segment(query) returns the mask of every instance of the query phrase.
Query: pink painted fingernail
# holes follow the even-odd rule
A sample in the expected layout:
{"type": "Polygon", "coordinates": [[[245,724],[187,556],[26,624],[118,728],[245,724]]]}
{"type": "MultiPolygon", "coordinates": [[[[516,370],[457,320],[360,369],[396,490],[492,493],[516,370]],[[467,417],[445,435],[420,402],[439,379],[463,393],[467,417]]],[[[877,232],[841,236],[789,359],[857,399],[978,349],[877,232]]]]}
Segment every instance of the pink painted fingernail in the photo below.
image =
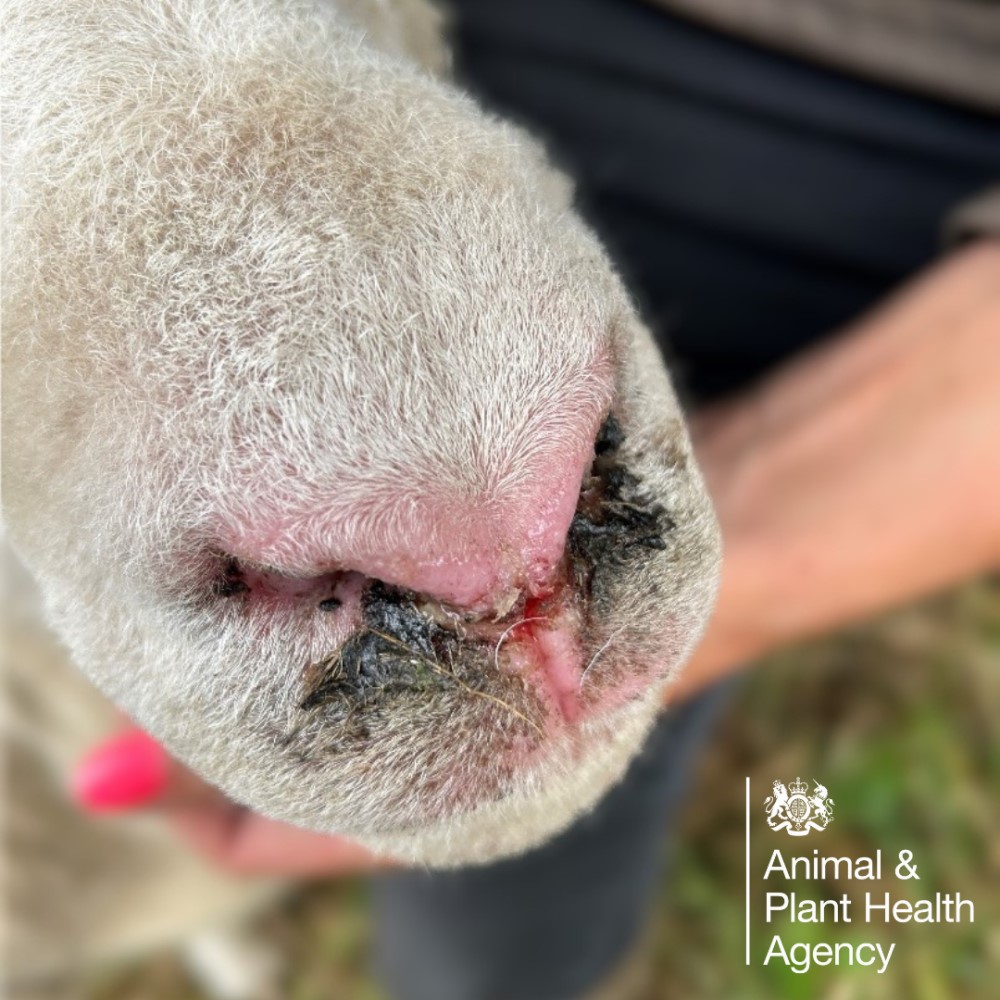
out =
{"type": "Polygon", "coordinates": [[[89,753],[75,769],[71,788],[74,799],[88,812],[101,813],[128,809],[141,806],[159,797],[165,789],[168,781],[169,760],[167,754],[150,736],[139,730],[133,730],[112,739],[89,753]]]}

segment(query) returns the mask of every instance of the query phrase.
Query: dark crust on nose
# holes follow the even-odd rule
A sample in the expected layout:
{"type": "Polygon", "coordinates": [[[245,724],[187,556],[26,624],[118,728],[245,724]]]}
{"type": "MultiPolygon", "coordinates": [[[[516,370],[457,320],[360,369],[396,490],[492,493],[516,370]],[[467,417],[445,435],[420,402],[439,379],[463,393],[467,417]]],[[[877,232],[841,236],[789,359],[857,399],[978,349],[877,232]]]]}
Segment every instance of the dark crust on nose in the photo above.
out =
{"type": "Polygon", "coordinates": [[[619,453],[625,437],[615,417],[609,414],[597,437],[594,464],[583,484],[577,510],[570,527],[567,546],[576,571],[578,584],[584,587],[591,598],[599,601],[606,595],[610,579],[650,551],[661,551],[667,548],[665,537],[675,526],[662,504],[652,499],[643,488],[641,480],[623,465],[619,453]]]}
{"type": "Polygon", "coordinates": [[[600,456],[610,452],[617,451],[625,441],[625,435],[618,421],[614,415],[609,413],[599,429],[595,442],[595,455],[600,456]]]}
{"type": "Polygon", "coordinates": [[[304,711],[330,702],[369,704],[395,693],[427,691],[443,688],[460,679],[455,671],[457,639],[418,611],[412,594],[375,581],[362,596],[362,628],[348,640],[334,656],[309,665],[305,673],[306,695],[300,706],[304,711]]]}

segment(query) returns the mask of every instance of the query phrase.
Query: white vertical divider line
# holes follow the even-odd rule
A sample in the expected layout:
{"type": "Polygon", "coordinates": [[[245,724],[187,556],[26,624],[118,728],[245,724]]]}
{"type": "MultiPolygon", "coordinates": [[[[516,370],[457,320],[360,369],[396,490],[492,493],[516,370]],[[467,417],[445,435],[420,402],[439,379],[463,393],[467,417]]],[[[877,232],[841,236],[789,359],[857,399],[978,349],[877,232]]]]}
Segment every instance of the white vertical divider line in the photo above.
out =
{"type": "Polygon", "coordinates": [[[750,779],[748,775],[745,779],[745,963],[748,968],[751,964],[750,949],[750,779]]]}

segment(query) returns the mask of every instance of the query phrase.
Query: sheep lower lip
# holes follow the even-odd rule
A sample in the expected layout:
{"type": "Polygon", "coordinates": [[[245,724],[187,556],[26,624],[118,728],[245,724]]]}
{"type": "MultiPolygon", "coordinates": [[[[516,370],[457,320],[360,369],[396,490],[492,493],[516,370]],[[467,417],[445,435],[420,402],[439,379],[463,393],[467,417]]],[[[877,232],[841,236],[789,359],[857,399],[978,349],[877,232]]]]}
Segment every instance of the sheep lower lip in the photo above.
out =
{"type": "Polygon", "coordinates": [[[544,595],[528,598],[511,624],[510,616],[500,621],[453,622],[453,626],[465,638],[490,643],[494,649],[492,666],[499,671],[523,676],[533,683],[547,698],[567,722],[575,722],[580,716],[580,693],[583,677],[583,654],[580,636],[583,621],[567,582],[561,582],[544,595]]]}
{"type": "Polygon", "coordinates": [[[580,696],[583,677],[583,658],[578,629],[565,613],[553,619],[525,619],[524,634],[512,641],[505,660],[514,670],[532,679],[545,693],[567,722],[576,722],[580,715],[580,696]]]}

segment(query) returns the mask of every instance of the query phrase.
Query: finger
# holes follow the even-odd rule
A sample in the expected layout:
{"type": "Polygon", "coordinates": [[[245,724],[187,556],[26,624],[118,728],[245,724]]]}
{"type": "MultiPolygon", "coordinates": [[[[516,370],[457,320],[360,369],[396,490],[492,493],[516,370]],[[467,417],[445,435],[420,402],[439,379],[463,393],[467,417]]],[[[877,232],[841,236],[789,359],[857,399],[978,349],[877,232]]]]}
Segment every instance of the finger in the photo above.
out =
{"type": "Polygon", "coordinates": [[[271,820],[228,803],[206,808],[177,808],[170,810],[168,817],[178,833],[203,855],[230,872],[247,875],[270,875],[290,877],[325,876],[366,873],[396,866],[394,861],[378,857],[359,845],[341,838],[302,830],[282,822],[271,820]]]}
{"type": "Polygon", "coordinates": [[[156,741],[139,729],[129,727],[89,752],[75,769],[71,784],[72,797],[89,813],[107,813],[150,808],[162,813],[182,838],[203,855],[232,873],[295,877],[369,872],[394,865],[391,861],[377,858],[359,845],[343,839],[305,831],[254,814],[233,803],[172,759],[156,741]]]}

